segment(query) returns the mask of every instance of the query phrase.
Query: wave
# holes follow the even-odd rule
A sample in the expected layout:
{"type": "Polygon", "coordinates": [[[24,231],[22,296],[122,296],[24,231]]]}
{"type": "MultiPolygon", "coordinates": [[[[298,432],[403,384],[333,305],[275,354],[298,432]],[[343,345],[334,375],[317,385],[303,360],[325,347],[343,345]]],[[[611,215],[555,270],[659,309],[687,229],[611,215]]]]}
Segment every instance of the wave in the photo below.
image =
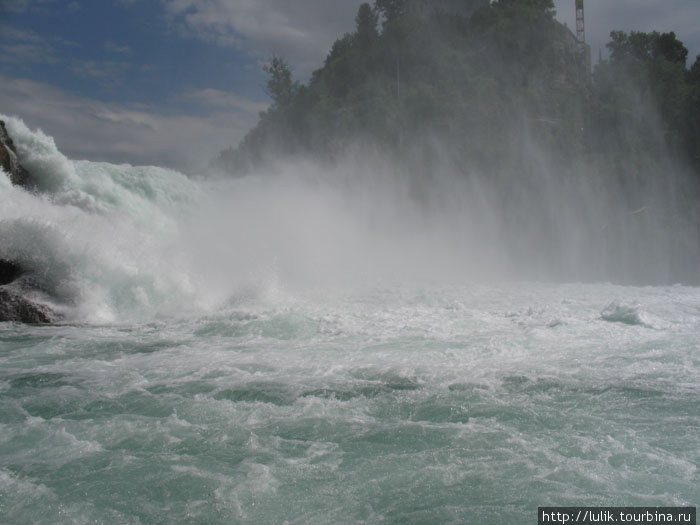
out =
{"type": "MultiPolygon", "coordinates": [[[[528,200],[506,209],[498,202],[505,188],[494,180],[453,171],[446,164],[420,178],[401,172],[378,157],[356,155],[331,167],[303,161],[290,162],[241,179],[195,179],[171,169],[70,159],[60,152],[52,138],[39,130],[30,130],[21,119],[0,115],[16,145],[18,158],[35,180],[32,191],[12,184],[8,175],[0,171],[0,260],[14,261],[31,274],[32,287],[42,293],[38,300],[70,322],[108,323],[147,320],[163,316],[189,316],[240,307],[240,301],[282,302],[294,299],[297,290],[418,283],[492,282],[498,280],[607,281],[621,269],[625,277],[647,275],[663,280],[672,261],[670,246],[682,241],[697,245],[682,227],[669,236],[664,221],[638,215],[615,221],[621,215],[611,191],[586,186],[583,176],[577,186],[560,174],[543,172],[538,184],[541,201],[528,200]],[[617,226],[600,228],[609,219],[617,226]]],[[[644,319],[619,307],[601,315],[607,320],[643,325],[644,319]]]]}
{"type": "Polygon", "coordinates": [[[195,209],[200,191],[198,186],[181,173],[166,169],[70,160],[58,150],[53,139],[40,131],[32,131],[18,118],[2,116],[13,139],[23,166],[33,175],[37,191],[31,192],[10,183],[8,174],[0,171],[0,259],[14,261],[31,274],[32,285],[46,293],[42,300],[58,311],[69,321],[111,322],[122,319],[132,319],[167,310],[174,300],[192,298],[193,290],[188,267],[183,269],[179,243],[182,220],[195,209]]]}
{"type": "MultiPolygon", "coordinates": [[[[496,218],[480,223],[467,220],[461,190],[427,192],[421,197],[434,198],[433,207],[456,210],[453,214],[425,214],[418,204],[412,180],[397,181],[390,167],[350,164],[330,169],[311,163],[297,162],[238,180],[193,179],[171,169],[71,160],[60,152],[51,136],[29,129],[20,119],[0,115],[15,143],[21,163],[35,178],[36,192],[12,185],[6,174],[0,175],[0,258],[16,262],[30,271],[37,286],[48,293],[44,301],[69,321],[110,323],[225,309],[252,294],[256,300],[285,301],[283,287],[322,288],[327,285],[350,286],[359,282],[389,282],[408,278],[463,275],[473,267],[475,238],[495,236],[496,218]]],[[[482,218],[491,217],[486,205],[478,208],[482,218]]],[[[490,249],[482,243],[481,252],[490,249]]]]}
{"type": "Polygon", "coordinates": [[[632,304],[627,304],[616,301],[611,301],[601,312],[601,318],[606,321],[640,326],[649,328],[653,327],[648,317],[641,309],[640,305],[632,304]]]}

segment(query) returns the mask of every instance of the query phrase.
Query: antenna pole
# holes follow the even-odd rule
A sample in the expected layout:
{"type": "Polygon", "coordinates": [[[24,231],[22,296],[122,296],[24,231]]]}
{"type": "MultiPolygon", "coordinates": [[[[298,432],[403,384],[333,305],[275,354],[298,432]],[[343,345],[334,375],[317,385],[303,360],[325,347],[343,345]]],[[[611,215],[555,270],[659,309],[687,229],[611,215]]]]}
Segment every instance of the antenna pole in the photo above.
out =
{"type": "Polygon", "coordinates": [[[584,0],[575,0],[576,16],[576,34],[578,45],[578,51],[581,64],[585,67],[587,72],[589,69],[589,63],[590,59],[588,55],[589,49],[586,43],[585,36],[584,0]]]}

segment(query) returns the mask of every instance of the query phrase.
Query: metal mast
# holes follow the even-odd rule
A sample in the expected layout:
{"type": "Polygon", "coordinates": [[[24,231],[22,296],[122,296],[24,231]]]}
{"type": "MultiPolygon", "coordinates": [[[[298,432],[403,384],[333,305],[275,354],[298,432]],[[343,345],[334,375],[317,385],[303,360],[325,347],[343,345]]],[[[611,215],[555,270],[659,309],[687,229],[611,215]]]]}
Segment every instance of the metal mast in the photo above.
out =
{"type": "Polygon", "coordinates": [[[582,66],[587,73],[589,73],[591,69],[591,65],[590,46],[587,45],[585,39],[584,4],[584,0],[575,0],[576,16],[576,27],[577,49],[581,66],[582,66]]]}
{"type": "Polygon", "coordinates": [[[584,0],[575,0],[576,12],[576,34],[578,42],[579,51],[583,57],[585,54],[585,36],[584,13],[584,0]]]}

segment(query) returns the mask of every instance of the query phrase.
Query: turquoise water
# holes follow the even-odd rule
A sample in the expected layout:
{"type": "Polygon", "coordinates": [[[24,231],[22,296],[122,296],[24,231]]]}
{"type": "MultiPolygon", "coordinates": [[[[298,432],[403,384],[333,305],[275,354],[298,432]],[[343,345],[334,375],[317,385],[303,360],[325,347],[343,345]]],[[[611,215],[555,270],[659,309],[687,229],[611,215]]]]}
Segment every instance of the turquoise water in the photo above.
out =
{"type": "Polygon", "coordinates": [[[0,324],[0,512],[5,523],[535,523],[537,506],[576,505],[697,505],[700,501],[700,357],[698,345],[700,298],[697,287],[635,288],[606,285],[513,284],[500,286],[394,287],[357,292],[289,295],[280,290],[241,299],[215,315],[181,318],[165,318],[146,323],[36,327],[0,324]]]}
{"type": "Polygon", "coordinates": [[[37,180],[36,194],[14,186],[0,171],[0,258],[14,261],[32,275],[33,299],[53,309],[63,320],[54,327],[0,323],[0,523],[168,523],[321,524],[368,523],[534,523],[538,506],[675,506],[700,504],[700,289],[682,286],[637,288],[605,285],[522,283],[523,276],[546,275],[558,266],[547,258],[554,252],[571,275],[641,266],[664,273],[666,243],[687,241],[682,230],[672,235],[636,224],[610,254],[590,252],[591,241],[607,232],[605,218],[621,211],[596,207],[608,201],[582,191],[577,206],[560,198],[556,186],[546,185],[553,216],[544,233],[538,222],[532,236],[509,238],[505,215],[491,205],[489,193],[468,180],[433,175],[419,200],[411,183],[385,167],[348,165],[327,173],[307,164],[282,166],[281,171],[230,181],[195,181],[170,170],[70,160],[59,152],[52,138],[27,128],[19,119],[3,116],[21,159],[37,180]],[[532,257],[525,261],[513,244],[530,246],[532,257]]]}

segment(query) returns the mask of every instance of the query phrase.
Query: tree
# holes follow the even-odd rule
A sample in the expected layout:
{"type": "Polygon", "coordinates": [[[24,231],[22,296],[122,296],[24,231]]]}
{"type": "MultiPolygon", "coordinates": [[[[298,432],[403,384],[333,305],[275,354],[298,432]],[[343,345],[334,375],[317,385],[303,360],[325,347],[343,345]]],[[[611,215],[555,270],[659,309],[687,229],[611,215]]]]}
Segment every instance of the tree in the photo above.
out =
{"type": "Polygon", "coordinates": [[[521,15],[526,13],[530,15],[534,14],[545,13],[550,16],[553,17],[555,13],[553,0],[498,0],[494,5],[498,8],[502,8],[508,10],[517,10],[521,15]]]}
{"type": "Polygon", "coordinates": [[[378,15],[368,3],[363,3],[359,9],[355,21],[357,38],[362,42],[369,42],[378,36],[377,28],[378,20],[378,15]]]}
{"type": "Polygon", "coordinates": [[[670,62],[681,64],[685,67],[688,53],[688,49],[684,46],[682,42],[677,39],[674,32],[660,34],[656,33],[653,49],[654,58],[662,57],[666,60],[670,62]]]}
{"type": "Polygon", "coordinates": [[[375,0],[375,10],[384,17],[384,25],[392,22],[402,15],[406,13],[407,9],[407,0],[375,0]]]}
{"type": "Polygon", "coordinates": [[[291,72],[285,60],[281,57],[273,56],[269,63],[263,66],[263,71],[270,76],[267,82],[267,94],[272,98],[274,106],[282,107],[287,106],[292,100],[297,87],[293,81],[291,72]]]}
{"type": "Polygon", "coordinates": [[[624,31],[614,31],[610,33],[611,41],[607,46],[611,53],[611,58],[614,62],[627,61],[635,61],[646,62],[657,59],[663,59],[669,62],[680,64],[685,67],[688,51],[681,41],[677,39],[674,32],[666,33],[659,33],[655,31],[648,33],[632,31],[628,36],[624,31]]]}
{"type": "Polygon", "coordinates": [[[688,76],[689,81],[691,85],[700,87],[700,55],[698,55],[695,61],[689,71],[688,76]]]}

